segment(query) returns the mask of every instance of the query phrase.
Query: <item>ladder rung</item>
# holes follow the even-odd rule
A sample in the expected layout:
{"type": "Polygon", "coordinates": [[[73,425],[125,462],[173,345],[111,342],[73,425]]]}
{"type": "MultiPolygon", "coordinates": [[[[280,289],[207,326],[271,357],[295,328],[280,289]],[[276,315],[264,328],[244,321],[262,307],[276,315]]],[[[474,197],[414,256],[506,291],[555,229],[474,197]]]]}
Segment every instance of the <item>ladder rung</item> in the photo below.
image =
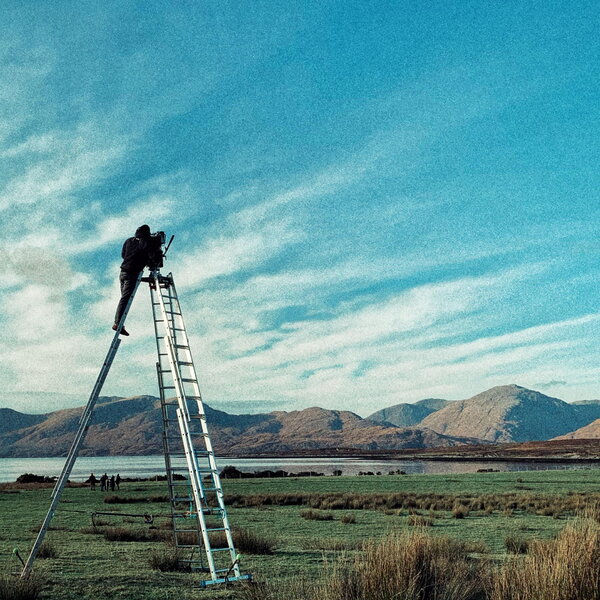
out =
{"type": "Polygon", "coordinates": [[[206,530],[207,532],[222,531],[226,531],[229,529],[226,527],[221,527],[217,528],[207,528],[206,530]]]}
{"type": "Polygon", "coordinates": [[[181,381],[185,383],[197,383],[197,379],[195,378],[182,378],[181,381]]]}
{"type": "Polygon", "coordinates": [[[189,351],[189,345],[181,344],[175,344],[175,348],[178,349],[188,349],[189,351]]]}
{"type": "Polygon", "coordinates": [[[212,553],[215,552],[220,552],[227,551],[231,551],[231,550],[228,546],[227,548],[223,548],[211,549],[208,551],[212,553]]]}

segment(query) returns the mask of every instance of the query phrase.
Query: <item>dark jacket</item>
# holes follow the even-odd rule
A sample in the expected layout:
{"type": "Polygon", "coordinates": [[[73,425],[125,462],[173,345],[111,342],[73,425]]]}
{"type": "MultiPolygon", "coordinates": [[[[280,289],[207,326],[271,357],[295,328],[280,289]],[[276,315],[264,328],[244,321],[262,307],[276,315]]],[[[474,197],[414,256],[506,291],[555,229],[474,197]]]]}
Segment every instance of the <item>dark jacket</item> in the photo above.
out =
{"type": "Polygon", "coordinates": [[[139,274],[149,262],[149,245],[148,241],[149,237],[142,228],[138,228],[135,237],[128,238],[124,243],[121,254],[123,259],[120,269],[134,275],[139,274]]]}

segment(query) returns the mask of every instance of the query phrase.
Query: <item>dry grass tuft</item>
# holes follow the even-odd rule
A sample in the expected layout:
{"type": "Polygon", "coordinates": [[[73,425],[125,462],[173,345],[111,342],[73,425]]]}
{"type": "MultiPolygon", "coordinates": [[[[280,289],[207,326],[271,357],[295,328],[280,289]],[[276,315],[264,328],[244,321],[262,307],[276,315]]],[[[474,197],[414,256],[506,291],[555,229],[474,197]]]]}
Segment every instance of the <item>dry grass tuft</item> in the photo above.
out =
{"type": "Polygon", "coordinates": [[[180,553],[167,550],[160,551],[151,551],[148,558],[149,565],[152,569],[164,572],[187,572],[191,570],[189,564],[180,562],[180,553]]]}
{"type": "Polygon", "coordinates": [[[515,554],[527,554],[529,547],[529,542],[525,538],[514,536],[507,536],[504,541],[505,547],[508,552],[515,554]]]}
{"type": "Polygon", "coordinates": [[[233,530],[233,536],[235,547],[239,552],[259,555],[272,555],[275,551],[275,543],[270,538],[264,537],[248,529],[237,528],[233,530]]]}
{"type": "Polygon", "coordinates": [[[600,582],[600,526],[591,520],[582,520],[564,528],[554,540],[546,541],[535,540],[530,543],[527,556],[510,560],[491,580],[489,600],[593,600],[599,598],[600,582]]]}
{"type": "Polygon", "coordinates": [[[56,558],[58,557],[58,552],[55,546],[50,542],[44,541],[39,548],[37,555],[37,558],[41,559],[56,558]]]}
{"type": "Polygon", "coordinates": [[[23,579],[7,576],[9,575],[0,575],[0,600],[37,600],[40,596],[42,589],[42,583],[40,579],[31,573],[29,576],[23,579]]]}
{"type": "Polygon", "coordinates": [[[111,527],[105,529],[103,532],[105,539],[108,541],[139,542],[164,541],[165,537],[165,533],[157,529],[129,529],[122,527],[111,527]]]}
{"type": "Polygon", "coordinates": [[[410,514],[407,520],[407,524],[412,527],[430,527],[434,525],[434,522],[432,518],[427,517],[420,515],[414,514],[410,514]]]}
{"type": "Polygon", "coordinates": [[[470,512],[469,508],[463,504],[457,502],[452,509],[452,514],[454,518],[458,519],[462,519],[468,516],[470,512]]]}
{"type": "Polygon", "coordinates": [[[400,598],[407,600],[476,600],[482,596],[482,578],[478,576],[476,563],[468,558],[461,545],[449,539],[428,536],[421,532],[414,532],[408,535],[392,536],[377,542],[371,541],[365,543],[363,553],[351,563],[341,561],[336,564],[330,577],[322,586],[318,597],[322,600],[357,600],[368,599],[389,600],[400,598]]]}

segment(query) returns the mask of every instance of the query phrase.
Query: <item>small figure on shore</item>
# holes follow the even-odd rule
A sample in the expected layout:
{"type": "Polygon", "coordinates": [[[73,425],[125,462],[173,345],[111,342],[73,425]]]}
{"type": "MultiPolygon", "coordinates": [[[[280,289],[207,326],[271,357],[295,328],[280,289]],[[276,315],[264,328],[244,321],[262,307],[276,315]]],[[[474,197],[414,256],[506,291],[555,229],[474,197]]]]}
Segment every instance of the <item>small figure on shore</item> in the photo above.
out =
{"type": "Polygon", "coordinates": [[[110,478],[110,487],[111,491],[115,491],[115,478],[114,473],[110,478]]]}
{"type": "Polygon", "coordinates": [[[108,491],[108,487],[107,483],[108,481],[108,477],[106,473],[100,477],[101,491],[108,491]]]}
{"type": "Polygon", "coordinates": [[[96,486],[97,480],[93,473],[91,473],[91,474],[87,481],[90,485],[90,490],[96,490],[96,486]]]}
{"type": "Polygon", "coordinates": [[[115,479],[116,489],[119,490],[120,488],[120,483],[121,479],[119,474],[117,474],[115,479]]]}

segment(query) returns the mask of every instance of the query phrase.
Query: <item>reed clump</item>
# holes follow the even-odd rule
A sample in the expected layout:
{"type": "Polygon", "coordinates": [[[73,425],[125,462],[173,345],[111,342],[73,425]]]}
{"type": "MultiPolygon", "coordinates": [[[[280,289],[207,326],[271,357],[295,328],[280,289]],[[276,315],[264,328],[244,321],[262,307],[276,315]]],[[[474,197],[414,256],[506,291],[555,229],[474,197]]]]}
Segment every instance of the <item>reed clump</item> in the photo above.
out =
{"type": "Polygon", "coordinates": [[[151,568],[163,572],[187,572],[191,570],[189,563],[185,563],[181,561],[181,557],[178,552],[170,550],[152,550],[148,557],[148,563],[151,568]]]}
{"type": "Polygon", "coordinates": [[[489,600],[596,600],[600,594],[600,526],[592,520],[583,519],[565,527],[554,540],[544,541],[537,540],[530,542],[528,554],[523,557],[514,557],[490,579],[489,600]]]}
{"type": "Polygon", "coordinates": [[[43,586],[40,578],[31,574],[24,578],[13,577],[8,575],[0,575],[0,600],[37,600],[40,596],[43,586]]]}
{"type": "Polygon", "coordinates": [[[488,548],[447,538],[431,536],[421,530],[392,535],[380,540],[367,540],[361,547],[360,553],[353,557],[343,554],[326,566],[322,578],[300,596],[286,594],[275,585],[267,584],[242,591],[242,599],[292,600],[301,597],[305,600],[579,600],[598,600],[600,594],[600,524],[592,519],[581,518],[563,529],[554,540],[529,540],[527,554],[515,554],[502,564],[495,566],[487,560],[473,557],[472,553],[486,553],[488,548]]]}
{"type": "Polygon", "coordinates": [[[41,559],[56,558],[58,557],[58,552],[56,548],[52,543],[48,541],[44,541],[39,548],[37,555],[37,558],[41,559]]]}
{"type": "Polygon", "coordinates": [[[505,547],[507,551],[513,554],[527,554],[529,547],[529,541],[524,538],[516,536],[507,536],[504,541],[505,547]]]}
{"type": "Polygon", "coordinates": [[[520,492],[475,494],[448,494],[401,492],[377,493],[366,493],[362,494],[339,492],[330,492],[324,493],[314,492],[302,494],[277,493],[228,495],[225,502],[233,507],[300,506],[323,511],[351,510],[410,511],[419,510],[452,512],[458,504],[466,508],[459,511],[478,512],[485,514],[496,512],[512,515],[516,512],[560,517],[576,515],[598,502],[594,496],[583,493],[575,493],[563,496],[521,491],[520,492]]]}
{"type": "Polygon", "coordinates": [[[330,513],[322,512],[315,510],[308,509],[306,510],[300,510],[300,517],[306,520],[323,521],[329,521],[333,520],[333,515],[330,513]]]}
{"type": "Polygon", "coordinates": [[[479,575],[480,564],[470,559],[461,545],[448,538],[429,536],[419,531],[408,534],[391,536],[380,541],[369,541],[365,543],[362,553],[351,562],[340,561],[334,566],[333,571],[320,588],[318,597],[324,600],[361,600],[367,598],[376,598],[380,600],[390,600],[400,598],[408,600],[476,600],[483,597],[482,579],[479,575]]]}

